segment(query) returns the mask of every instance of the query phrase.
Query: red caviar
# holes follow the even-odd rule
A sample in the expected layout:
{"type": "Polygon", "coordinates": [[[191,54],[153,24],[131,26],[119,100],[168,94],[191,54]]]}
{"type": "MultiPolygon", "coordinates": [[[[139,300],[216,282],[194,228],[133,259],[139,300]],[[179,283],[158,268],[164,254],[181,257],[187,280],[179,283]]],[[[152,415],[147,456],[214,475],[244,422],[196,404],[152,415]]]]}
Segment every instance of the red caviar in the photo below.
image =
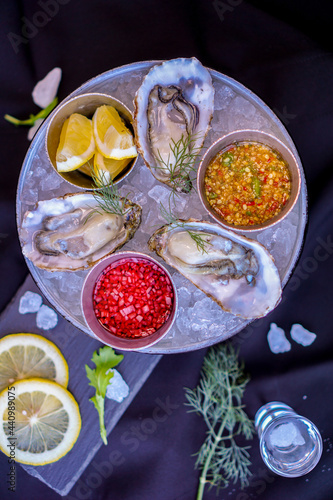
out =
{"type": "Polygon", "coordinates": [[[133,258],[126,258],[109,265],[102,273],[96,282],[93,294],[93,302],[95,315],[102,326],[117,336],[128,338],[141,338],[152,334],[166,322],[170,315],[173,304],[173,288],[170,280],[166,273],[157,265],[148,260],[133,258]]]}

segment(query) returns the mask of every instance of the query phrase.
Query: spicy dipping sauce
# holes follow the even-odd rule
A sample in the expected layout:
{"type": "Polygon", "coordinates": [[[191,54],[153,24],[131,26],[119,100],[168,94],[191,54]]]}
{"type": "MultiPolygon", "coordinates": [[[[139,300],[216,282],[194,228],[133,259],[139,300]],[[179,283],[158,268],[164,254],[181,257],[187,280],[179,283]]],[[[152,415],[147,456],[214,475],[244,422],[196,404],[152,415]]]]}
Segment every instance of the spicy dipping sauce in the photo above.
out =
{"type": "Polygon", "coordinates": [[[148,260],[135,258],[124,258],[106,267],[96,282],[93,292],[93,306],[96,317],[102,326],[114,334],[124,338],[141,338],[152,334],[162,326],[168,319],[172,309],[174,297],[172,284],[169,278],[162,268],[148,260]]]}
{"type": "Polygon", "coordinates": [[[218,153],[208,165],[205,176],[205,195],[210,205],[227,223],[237,226],[258,225],[263,223],[277,215],[288,201],[291,191],[291,176],[288,166],[279,153],[267,146],[256,142],[241,142],[232,145],[218,153]]]}

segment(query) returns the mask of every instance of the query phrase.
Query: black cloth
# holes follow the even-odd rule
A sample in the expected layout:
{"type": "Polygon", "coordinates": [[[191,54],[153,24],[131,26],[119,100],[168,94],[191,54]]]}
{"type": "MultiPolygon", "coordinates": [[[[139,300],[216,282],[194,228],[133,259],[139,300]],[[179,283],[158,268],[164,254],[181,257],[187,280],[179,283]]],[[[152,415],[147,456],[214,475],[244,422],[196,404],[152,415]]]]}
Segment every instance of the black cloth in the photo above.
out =
{"type": "MultiPolygon", "coordinates": [[[[293,139],[302,159],[308,187],[308,224],[302,254],[291,278],[284,291],[284,300],[270,315],[239,334],[234,339],[251,380],[245,394],[246,409],[252,419],[262,403],[280,399],[317,424],[324,441],[323,456],[318,466],[307,476],[294,479],[280,478],[267,470],[260,457],[257,437],[251,443],[252,481],[245,491],[232,484],[217,495],[214,489],[205,493],[204,499],[313,500],[329,500],[333,498],[332,401],[333,360],[332,307],[333,249],[333,109],[332,2],[325,0],[314,2],[278,0],[191,0],[129,1],[111,0],[11,0],[0,4],[1,42],[0,98],[1,165],[0,190],[0,311],[7,304],[28,272],[17,239],[15,216],[15,195],[19,173],[28,145],[26,129],[8,124],[2,117],[5,113],[24,118],[37,110],[31,99],[32,87],[53,67],[60,66],[64,72],[58,95],[61,100],[88,79],[117,66],[141,60],[196,56],[204,65],[233,77],[260,96],[280,117],[293,139]],[[269,350],[266,338],[270,322],[275,322],[288,332],[292,324],[300,323],[318,335],[311,348],[294,344],[290,352],[276,355],[269,350]]],[[[186,411],[183,387],[195,387],[205,350],[195,352],[164,357],[111,434],[108,447],[103,446],[67,498],[102,500],[190,500],[195,498],[199,474],[194,468],[195,454],[205,437],[205,427],[200,417],[186,411]],[[145,419],[152,418],[157,398],[168,398],[172,405],[168,418],[154,427],[144,426],[145,419]],[[122,456],[112,467],[105,465],[114,449],[122,456]]],[[[0,459],[0,499],[39,500],[61,497],[17,466],[17,493],[7,491],[8,461],[2,453],[0,459]]]]}

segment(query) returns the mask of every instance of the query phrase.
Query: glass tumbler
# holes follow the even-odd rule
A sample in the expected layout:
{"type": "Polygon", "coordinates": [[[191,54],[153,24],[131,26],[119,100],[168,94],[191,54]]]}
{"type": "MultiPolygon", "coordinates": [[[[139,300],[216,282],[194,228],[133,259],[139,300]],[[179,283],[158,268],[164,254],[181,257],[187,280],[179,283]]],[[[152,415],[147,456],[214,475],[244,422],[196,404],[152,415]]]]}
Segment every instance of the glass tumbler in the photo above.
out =
{"type": "Polygon", "coordinates": [[[311,421],[304,417],[299,415],[289,406],[283,403],[274,401],[266,404],[259,409],[255,416],[255,425],[260,441],[260,450],[262,458],[266,465],[274,472],[279,475],[287,477],[298,477],[307,474],[316,466],[320,459],[322,452],[322,438],[317,428],[311,421]]]}

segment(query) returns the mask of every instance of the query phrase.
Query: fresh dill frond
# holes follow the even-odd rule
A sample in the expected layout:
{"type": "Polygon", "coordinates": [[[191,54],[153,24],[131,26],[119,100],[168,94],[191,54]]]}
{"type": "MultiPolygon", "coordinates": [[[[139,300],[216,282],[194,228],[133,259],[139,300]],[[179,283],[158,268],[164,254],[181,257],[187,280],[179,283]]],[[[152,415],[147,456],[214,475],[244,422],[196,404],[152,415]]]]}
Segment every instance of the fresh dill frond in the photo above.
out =
{"type": "Polygon", "coordinates": [[[166,170],[169,174],[171,184],[174,192],[182,191],[186,192],[190,191],[192,185],[191,174],[196,171],[194,166],[196,159],[197,159],[202,148],[193,146],[200,136],[197,134],[190,134],[185,137],[183,133],[181,137],[177,142],[173,139],[171,139],[170,148],[170,152],[166,161],[163,157],[158,149],[158,160],[161,166],[155,167],[158,169],[166,170]]]}
{"type": "Polygon", "coordinates": [[[183,222],[176,217],[172,212],[170,205],[170,199],[169,202],[169,210],[167,210],[165,206],[160,202],[160,210],[161,214],[168,224],[173,227],[177,227],[182,228],[187,231],[190,236],[195,242],[199,251],[203,253],[207,253],[206,245],[210,243],[204,239],[201,235],[191,230],[186,228],[186,222],[183,222]]]}
{"type": "Polygon", "coordinates": [[[124,216],[127,211],[125,207],[127,200],[127,196],[123,198],[120,196],[117,188],[112,179],[107,177],[106,173],[101,170],[99,170],[97,174],[91,166],[91,176],[96,187],[93,191],[93,195],[98,204],[98,208],[93,211],[100,213],[104,212],[124,216]]]}
{"type": "Polygon", "coordinates": [[[7,121],[17,126],[22,125],[33,126],[38,119],[42,119],[46,118],[55,107],[58,103],[58,97],[55,97],[51,103],[46,107],[40,111],[35,115],[31,114],[30,115],[28,119],[22,120],[16,118],[8,114],[5,114],[4,117],[7,121]]]}
{"type": "Polygon", "coordinates": [[[199,384],[194,390],[185,388],[185,396],[187,400],[186,406],[191,407],[190,412],[195,412],[203,417],[208,429],[206,438],[197,455],[196,468],[202,470],[197,495],[197,500],[202,500],[205,486],[221,488],[227,487],[232,480],[234,484],[239,480],[242,488],[249,484],[250,464],[249,446],[242,446],[238,445],[235,438],[239,435],[243,435],[247,440],[252,439],[254,432],[253,423],[246,414],[242,400],[245,388],[249,379],[244,375],[243,366],[239,363],[238,354],[230,343],[224,343],[217,346],[210,348],[204,359],[199,384]]]}

